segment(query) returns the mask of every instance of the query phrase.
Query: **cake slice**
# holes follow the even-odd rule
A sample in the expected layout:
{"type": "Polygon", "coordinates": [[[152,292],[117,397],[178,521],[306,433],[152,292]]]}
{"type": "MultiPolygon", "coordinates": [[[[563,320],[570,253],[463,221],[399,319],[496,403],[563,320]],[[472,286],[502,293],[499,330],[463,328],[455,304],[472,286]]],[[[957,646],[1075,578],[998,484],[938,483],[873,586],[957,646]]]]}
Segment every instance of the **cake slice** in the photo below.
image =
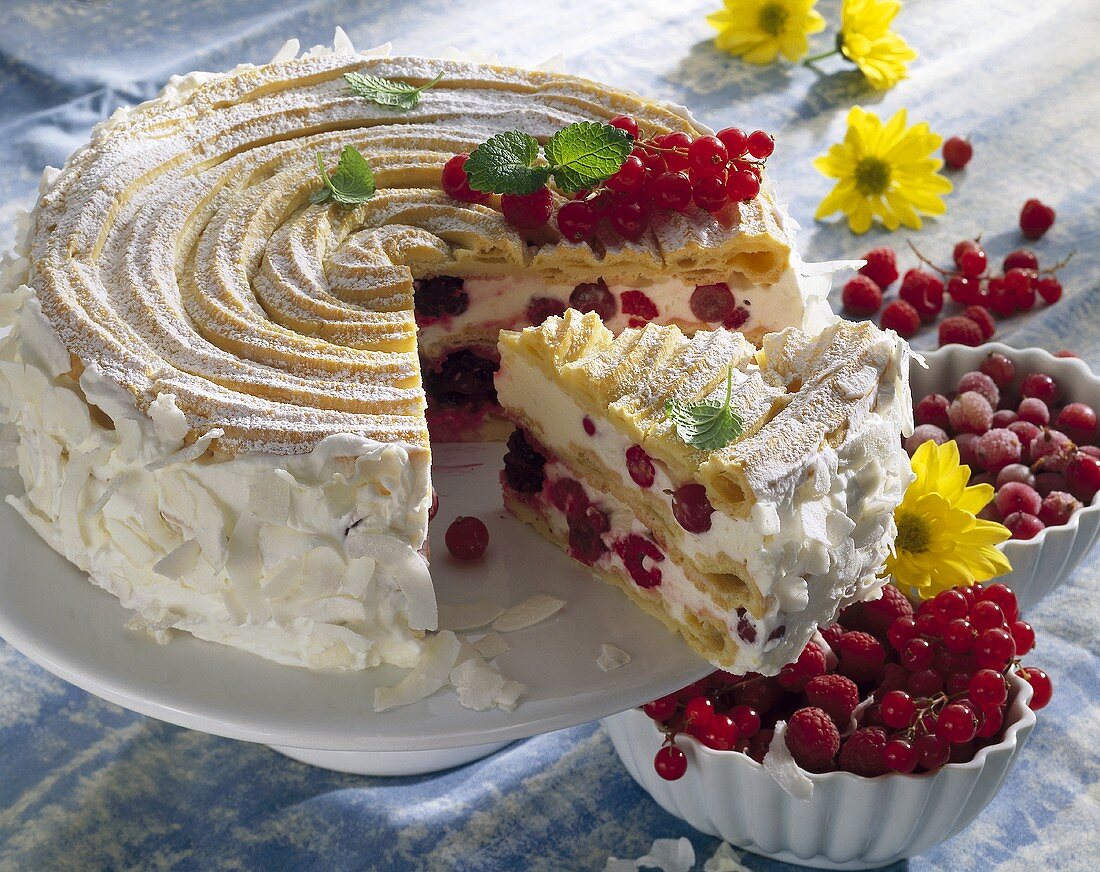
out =
{"type": "Polygon", "coordinates": [[[597,316],[570,311],[537,327],[501,334],[496,389],[501,405],[518,429],[511,435],[502,478],[506,507],[668,625],[713,664],[728,670],[773,673],[796,656],[815,631],[848,602],[874,597],[882,582],[877,575],[896,534],[892,514],[912,477],[899,436],[911,429],[907,344],[869,323],[837,322],[814,336],[793,328],[764,337],[760,351],[739,334],[719,329],[686,336],[678,327],[651,324],[613,336],[597,316]],[[703,403],[734,411],[741,433],[699,448],[692,440],[672,411],[703,403]]]}

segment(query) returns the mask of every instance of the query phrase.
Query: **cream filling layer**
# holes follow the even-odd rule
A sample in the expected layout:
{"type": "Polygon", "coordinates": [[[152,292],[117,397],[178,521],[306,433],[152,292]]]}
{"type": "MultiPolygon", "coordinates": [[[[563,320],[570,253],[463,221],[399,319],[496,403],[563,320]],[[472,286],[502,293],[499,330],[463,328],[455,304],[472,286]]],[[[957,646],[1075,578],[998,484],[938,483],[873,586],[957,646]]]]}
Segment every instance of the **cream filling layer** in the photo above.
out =
{"type": "MultiPolygon", "coordinates": [[[[904,361],[899,359],[897,372],[888,374],[880,391],[851,422],[845,442],[838,449],[826,448],[808,459],[794,481],[780,483],[773,494],[758,494],[749,519],[736,519],[715,511],[710,531],[697,535],[683,530],[674,545],[693,562],[699,555],[723,553],[748,565],[748,580],[763,594],[767,615],[783,613],[789,637],[808,639],[817,624],[830,619],[847,602],[875,597],[882,582],[876,577],[896,536],[893,513],[912,477],[908,459],[900,447],[899,431],[904,428],[904,405],[910,403],[904,361]]],[[[536,434],[552,452],[561,446],[592,452],[628,488],[637,488],[627,469],[626,451],[632,444],[606,419],[594,418],[595,434],[589,437],[583,426],[584,414],[561,388],[550,381],[538,367],[520,359],[509,359],[497,377],[498,398],[505,409],[523,413],[541,432],[536,434]]],[[[651,489],[671,518],[671,498],[663,493],[684,483],[672,481],[659,462],[655,461],[656,477],[651,489]]],[[[669,528],[682,531],[673,520],[669,528]]]]}
{"type": "MultiPolygon", "coordinates": [[[[726,280],[738,305],[747,311],[747,319],[738,329],[742,332],[772,332],[794,326],[811,333],[817,332],[837,319],[826,302],[832,280],[830,274],[841,266],[833,264],[803,264],[792,256],[792,264],[776,284],[768,286],[755,285],[738,273],[732,273],[726,280]]],[[[467,309],[458,315],[429,320],[420,326],[417,341],[426,352],[445,347],[449,337],[473,328],[493,330],[517,328],[528,325],[527,308],[532,298],[549,297],[567,307],[574,285],[546,284],[536,276],[504,275],[464,278],[464,288],[469,300],[467,309]]],[[[719,325],[702,323],[691,310],[690,300],[695,287],[675,278],[662,278],[630,284],[609,284],[608,288],[616,302],[616,314],[604,323],[616,334],[630,325],[633,316],[623,311],[622,293],[632,290],[642,291],[657,307],[656,323],[675,323],[710,330],[719,325]]]]}

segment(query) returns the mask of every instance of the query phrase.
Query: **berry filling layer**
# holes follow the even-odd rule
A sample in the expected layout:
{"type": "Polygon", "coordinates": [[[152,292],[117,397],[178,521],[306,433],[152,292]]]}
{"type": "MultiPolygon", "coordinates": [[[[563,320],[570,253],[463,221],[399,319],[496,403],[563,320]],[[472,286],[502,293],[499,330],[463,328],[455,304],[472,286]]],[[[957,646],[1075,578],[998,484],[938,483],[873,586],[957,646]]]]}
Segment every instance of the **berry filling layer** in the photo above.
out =
{"type": "Polygon", "coordinates": [[[739,648],[737,666],[746,670],[760,667],[763,655],[780,647],[786,634],[786,615],[776,608],[759,620],[741,608],[725,611],[718,606],[713,597],[688,577],[676,561],[676,555],[665,553],[629,507],[611,496],[583,484],[568,466],[519,430],[510,436],[501,477],[506,504],[515,514],[531,511],[574,560],[597,571],[613,574],[629,582],[633,593],[652,603],[658,603],[673,621],[693,627],[703,626],[720,628],[721,636],[737,638],[739,648]]]}

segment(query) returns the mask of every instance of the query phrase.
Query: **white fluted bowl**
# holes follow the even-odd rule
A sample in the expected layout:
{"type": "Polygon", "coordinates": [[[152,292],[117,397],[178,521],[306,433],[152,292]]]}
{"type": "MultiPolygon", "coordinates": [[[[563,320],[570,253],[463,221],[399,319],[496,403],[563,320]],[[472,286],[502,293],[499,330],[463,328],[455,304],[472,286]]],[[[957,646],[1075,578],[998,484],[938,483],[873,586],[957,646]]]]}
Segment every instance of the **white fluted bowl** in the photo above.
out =
{"type": "MultiPolygon", "coordinates": [[[[1075,513],[1067,524],[1047,528],[1030,541],[1010,540],[998,546],[1012,565],[1012,573],[996,579],[1014,591],[1022,611],[1031,608],[1067,578],[1100,538],[1100,495],[1089,505],[1075,513]]],[[[1043,371],[1057,380],[1067,402],[1083,402],[1100,412],[1100,380],[1082,360],[1068,358],[1058,358],[1039,348],[1016,349],[999,343],[987,343],[977,347],[950,345],[925,354],[928,369],[914,365],[911,369],[911,385],[914,402],[929,393],[951,393],[962,375],[978,368],[989,353],[995,351],[1003,354],[1014,362],[1018,370],[1017,385],[1022,373],[1043,371]]]]}
{"type": "Polygon", "coordinates": [[[1027,705],[1032,693],[1030,684],[1013,674],[1009,678],[1010,698],[1003,741],[980,749],[971,762],[947,765],[936,772],[919,775],[888,774],[871,779],[844,772],[808,775],[814,784],[813,799],[803,802],[784,792],[763,766],[741,752],[711,750],[686,735],[675,740],[689,760],[686,774],[677,781],[667,782],[654,771],[653,760],[663,736],[641,709],[632,709],[602,720],[619,756],[632,777],[662,808],[704,833],[720,837],[738,847],[789,863],[836,869],[860,869],[877,867],[923,853],[968,826],[995,795],[1037,720],[1027,705]]]}

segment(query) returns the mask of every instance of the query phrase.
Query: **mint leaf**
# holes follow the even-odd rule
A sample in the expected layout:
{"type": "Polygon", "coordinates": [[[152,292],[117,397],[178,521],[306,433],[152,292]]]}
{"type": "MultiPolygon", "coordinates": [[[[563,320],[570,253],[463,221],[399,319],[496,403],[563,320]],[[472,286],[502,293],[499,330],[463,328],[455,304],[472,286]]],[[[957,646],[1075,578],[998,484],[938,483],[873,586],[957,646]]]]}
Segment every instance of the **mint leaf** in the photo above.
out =
{"type": "Polygon", "coordinates": [[[606,124],[591,122],[578,122],[565,127],[549,139],[545,146],[546,159],[551,163],[551,172],[559,189],[568,193],[591,188],[615,174],[629,155],[633,147],[633,137],[624,131],[606,124]]]}
{"type": "Polygon", "coordinates": [[[422,92],[432,87],[442,79],[444,73],[440,72],[431,80],[423,85],[417,87],[401,81],[367,74],[347,73],[344,78],[353,94],[381,105],[395,108],[407,111],[415,107],[419,102],[422,92]]]}
{"type": "Polygon", "coordinates": [[[317,156],[319,170],[324,186],[310,195],[310,202],[316,204],[331,200],[337,203],[348,205],[359,204],[367,201],[375,194],[376,187],[372,172],[365,158],[352,146],[346,146],[341,153],[336,171],[330,177],[324,166],[323,157],[319,152],[317,156]]]}
{"type": "Polygon", "coordinates": [[[732,367],[727,373],[725,399],[721,404],[711,401],[685,406],[671,399],[666,405],[666,414],[674,423],[678,436],[684,443],[705,451],[720,450],[742,435],[742,419],[731,407],[732,389],[732,367]]]}
{"type": "Polygon", "coordinates": [[[508,131],[492,137],[473,151],[464,166],[471,188],[477,191],[504,194],[530,194],[545,185],[550,171],[548,167],[534,165],[539,153],[539,143],[528,134],[518,131],[508,131]]]}

